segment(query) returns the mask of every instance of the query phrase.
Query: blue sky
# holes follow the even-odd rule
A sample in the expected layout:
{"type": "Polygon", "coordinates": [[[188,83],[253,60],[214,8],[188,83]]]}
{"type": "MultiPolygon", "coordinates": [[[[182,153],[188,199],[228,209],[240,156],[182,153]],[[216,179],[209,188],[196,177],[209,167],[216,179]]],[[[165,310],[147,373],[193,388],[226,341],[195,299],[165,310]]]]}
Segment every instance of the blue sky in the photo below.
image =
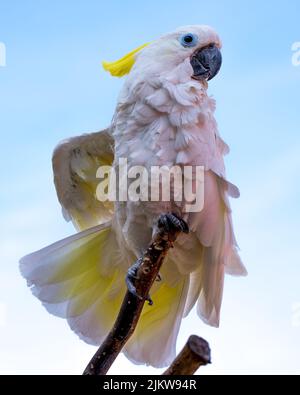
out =
{"type": "MultiPolygon", "coordinates": [[[[63,221],[52,181],[51,156],[55,145],[64,138],[107,127],[111,120],[122,80],[113,79],[100,68],[101,59],[113,60],[145,42],[185,24],[209,24],[216,28],[224,42],[224,65],[220,74],[210,85],[209,91],[217,100],[217,118],[221,134],[231,147],[231,154],[226,160],[228,177],[241,188],[241,199],[232,202],[236,232],[243,259],[249,270],[249,277],[245,279],[226,279],[221,328],[217,330],[206,327],[193,313],[183,324],[178,343],[179,349],[190,333],[190,328],[210,342],[213,353],[213,364],[202,373],[285,373],[300,374],[300,248],[299,239],[300,213],[299,209],[300,197],[299,175],[300,171],[300,68],[292,65],[292,44],[300,40],[299,22],[300,4],[295,0],[265,2],[257,1],[219,0],[203,1],[153,0],[143,3],[135,0],[103,2],[97,1],[14,1],[0,0],[0,41],[6,45],[7,65],[0,68],[1,193],[0,198],[1,233],[0,322],[0,373],[80,373],[95,350],[78,340],[63,321],[49,315],[31,295],[18,271],[18,258],[73,233],[73,227],[63,221]]],[[[121,356],[113,368],[114,373],[149,373],[155,370],[132,365],[121,356]]]]}

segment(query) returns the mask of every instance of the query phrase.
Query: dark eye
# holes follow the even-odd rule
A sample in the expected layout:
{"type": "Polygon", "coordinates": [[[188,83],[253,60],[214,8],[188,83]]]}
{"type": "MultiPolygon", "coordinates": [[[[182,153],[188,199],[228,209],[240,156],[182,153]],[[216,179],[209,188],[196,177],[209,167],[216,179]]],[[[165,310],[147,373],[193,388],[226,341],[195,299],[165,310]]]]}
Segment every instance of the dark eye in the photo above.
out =
{"type": "Polygon", "coordinates": [[[195,35],[191,33],[189,33],[180,37],[180,41],[183,46],[186,47],[195,47],[197,45],[198,41],[198,37],[195,35]]]}

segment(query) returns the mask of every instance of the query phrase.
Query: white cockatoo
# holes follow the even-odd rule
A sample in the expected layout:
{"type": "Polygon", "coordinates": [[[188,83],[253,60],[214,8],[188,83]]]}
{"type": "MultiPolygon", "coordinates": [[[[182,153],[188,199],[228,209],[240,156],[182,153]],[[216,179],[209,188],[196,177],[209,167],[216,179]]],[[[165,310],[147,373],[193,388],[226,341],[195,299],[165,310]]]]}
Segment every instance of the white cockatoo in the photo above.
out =
{"type": "MultiPolygon", "coordinates": [[[[119,98],[112,125],[103,131],[74,138],[63,142],[56,148],[53,158],[54,179],[59,199],[66,219],[72,220],[79,233],[23,258],[20,264],[22,272],[35,296],[39,298],[50,313],[66,319],[72,330],[89,344],[98,345],[102,342],[114,323],[126,290],[125,278],[128,269],[148,245],[159,216],[164,213],[174,213],[186,221],[191,232],[180,235],[162,268],[162,281],[156,282],[152,289],[153,306],[145,305],[135,333],[125,347],[124,354],[135,363],[163,367],[172,361],[176,353],[176,341],[182,319],[187,316],[195,305],[200,318],[209,325],[218,327],[225,273],[240,276],[246,275],[246,270],[240,259],[232,225],[229,197],[239,198],[239,190],[226,179],[223,157],[230,151],[220,136],[214,116],[215,102],[207,93],[208,83],[218,72],[221,66],[221,42],[216,32],[208,26],[186,26],[138,48],[116,62],[102,64],[114,76],[128,75],[119,98]],[[200,213],[185,213],[177,202],[118,201],[104,203],[96,199],[97,169],[104,165],[117,167],[119,158],[127,158],[129,168],[138,164],[148,169],[152,166],[204,166],[204,206],[200,213]]],[[[169,214],[168,220],[172,222],[173,214],[169,214]]]]}

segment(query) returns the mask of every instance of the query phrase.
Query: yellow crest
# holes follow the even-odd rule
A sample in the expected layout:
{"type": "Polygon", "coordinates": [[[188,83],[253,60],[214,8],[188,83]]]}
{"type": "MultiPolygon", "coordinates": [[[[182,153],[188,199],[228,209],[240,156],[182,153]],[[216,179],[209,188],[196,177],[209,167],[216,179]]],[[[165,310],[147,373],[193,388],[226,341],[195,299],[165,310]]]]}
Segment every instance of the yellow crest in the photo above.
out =
{"type": "Polygon", "coordinates": [[[105,62],[107,61],[102,62],[103,67],[106,71],[110,72],[111,75],[117,77],[122,77],[130,72],[136,60],[135,55],[149,44],[148,42],[132,51],[120,59],[116,61],[112,62],[105,62]]]}

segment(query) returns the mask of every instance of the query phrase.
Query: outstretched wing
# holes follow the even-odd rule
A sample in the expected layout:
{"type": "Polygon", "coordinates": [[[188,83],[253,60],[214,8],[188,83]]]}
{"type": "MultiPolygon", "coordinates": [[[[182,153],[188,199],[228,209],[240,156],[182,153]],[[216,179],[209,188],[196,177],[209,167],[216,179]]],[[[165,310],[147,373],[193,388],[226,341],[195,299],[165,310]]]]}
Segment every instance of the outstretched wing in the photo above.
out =
{"type": "Polygon", "coordinates": [[[76,228],[81,231],[101,224],[110,220],[113,213],[113,206],[111,202],[101,202],[96,199],[96,191],[99,181],[96,177],[97,170],[101,166],[112,165],[114,158],[114,141],[108,129],[96,133],[88,134],[66,140],[59,144],[55,150],[53,156],[53,164],[54,180],[58,198],[62,206],[65,219],[69,221],[71,220],[76,228]]]}

